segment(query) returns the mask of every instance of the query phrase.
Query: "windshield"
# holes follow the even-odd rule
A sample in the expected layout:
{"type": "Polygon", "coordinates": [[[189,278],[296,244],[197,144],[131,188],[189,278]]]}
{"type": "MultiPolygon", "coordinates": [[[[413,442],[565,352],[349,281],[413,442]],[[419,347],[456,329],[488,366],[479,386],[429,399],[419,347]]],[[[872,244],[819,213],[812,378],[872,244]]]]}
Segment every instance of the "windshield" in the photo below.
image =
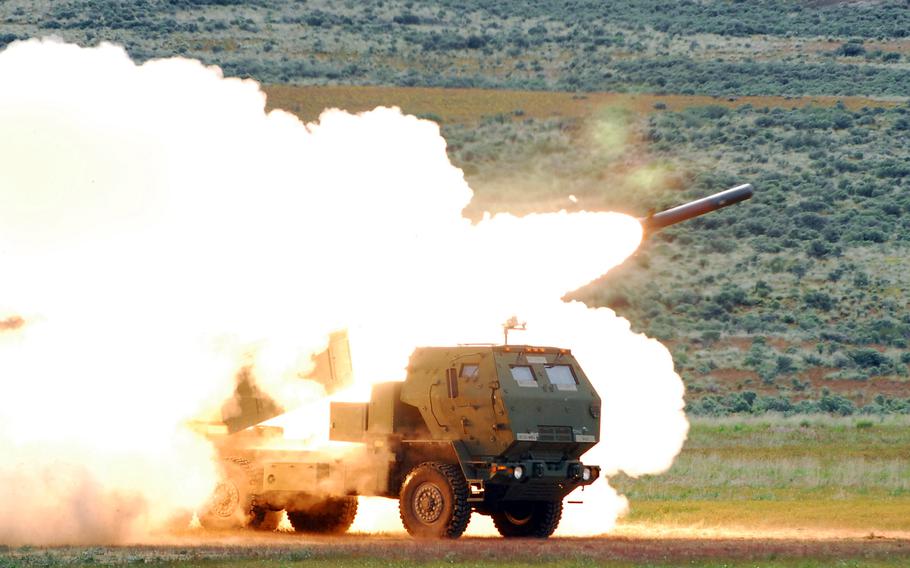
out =
{"type": "Polygon", "coordinates": [[[571,365],[550,365],[545,367],[545,371],[549,382],[559,390],[569,390],[573,391],[577,390],[577,381],[571,365]]]}
{"type": "Polygon", "coordinates": [[[534,377],[532,370],[530,366],[511,366],[511,372],[512,376],[519,385],[523,387],[537,387],[538,383],[534,377]]]}

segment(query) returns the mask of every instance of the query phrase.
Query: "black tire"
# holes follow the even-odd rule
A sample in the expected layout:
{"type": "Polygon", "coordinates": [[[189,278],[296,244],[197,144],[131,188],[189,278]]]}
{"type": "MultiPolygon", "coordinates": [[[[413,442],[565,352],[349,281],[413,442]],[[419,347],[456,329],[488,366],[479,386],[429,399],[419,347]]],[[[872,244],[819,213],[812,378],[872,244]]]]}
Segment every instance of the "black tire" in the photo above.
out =
{"type": "Polygon", "coordinates": [[[352,496],[341,497],[328,499],[306,510],[288,510],[287,514],[290,522],[296,532],[304,532],[324,534],[343,534],[349,529],[356,516],[358,503],[356,497],[352,496]]]}
{"type": "Polygon", "coordinates": [[[254,508],[250,517],[249,527],[259,531],[273,531],[277,529],[280,523],[282,511],[274,511],[269,509],[259,508],[254,508]]]}
{"type": "Polygon", "coordinates": [[[494,524],[501,535],[505,537],[517,537],[546,538],[552,535],[560,522],[562,510],[562,501],[520,501],[511,503],[505,503],[500,510],[491,514],[494,524]]]}
{"type": "Polygon", "coordinates": [[[460,467],[456,465],[434,462],[426,462],[414,468],[407,476],[403,482],[399,497],[399,506],[401,520],[409,534],[417,538],[458,538],[464,533],[470,520],[471,508],[468,502],[468,486],[460,467]]]}
{"type": "Polygon", "coordinates": [[[248,526],[253,516],[251,510],[254,482],[250,474],[247,462],[243,460],[225,460],[222,464],[222,476],[205,508],[198,515],[200,523],[204,528],[211,530],[225,530],[241,528],[248,526]]]}

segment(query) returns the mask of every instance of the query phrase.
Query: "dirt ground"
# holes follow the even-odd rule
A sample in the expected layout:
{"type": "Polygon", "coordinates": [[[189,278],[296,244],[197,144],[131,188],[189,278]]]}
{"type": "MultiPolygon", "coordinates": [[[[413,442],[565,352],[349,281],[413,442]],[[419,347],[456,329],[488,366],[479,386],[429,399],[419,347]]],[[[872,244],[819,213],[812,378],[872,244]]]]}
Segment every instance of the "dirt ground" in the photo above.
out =
{"type": "Polygon", "coordinates": [[[547,540],[526,540],[491,538],[465,538],[455,541],[418,541],[402,536],[352,534],[340,537],[299,536],[292,533],[228,533],[208,534],[197,531],[161,538],[154,544],[116,546],[26,547],[0,547],[0,565],[92,564],[97,565],[215,561],[285,561],[320,559],[375,558],[393,561],[425,562],[502,561],[536,563],[562,560],[676,564],[702,560],[832,559],[839,560],[905,559],[910,566],[910,535],[901,533],[892,535],[835,533],[802,534],[798,531],[752,534],[737,532],[666,528],[650,531],[635,526],[622,529],[616,534],[597,538],[554,538],[547,540]]]}

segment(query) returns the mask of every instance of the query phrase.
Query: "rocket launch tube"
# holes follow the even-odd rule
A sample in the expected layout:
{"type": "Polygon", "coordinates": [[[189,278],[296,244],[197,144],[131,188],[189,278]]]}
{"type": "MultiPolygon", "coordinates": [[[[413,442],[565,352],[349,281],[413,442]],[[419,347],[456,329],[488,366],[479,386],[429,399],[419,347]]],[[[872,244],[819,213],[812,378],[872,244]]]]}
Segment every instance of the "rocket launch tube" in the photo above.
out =
{"type": "Polygon", "coordinates": [[[645,234],[652,233],[665,227],[679,223],[751,198],[753,194],[753,186],[749,184],[743,184],[701,199],[697,200],[639,219],[642,224],[645,234]]]}

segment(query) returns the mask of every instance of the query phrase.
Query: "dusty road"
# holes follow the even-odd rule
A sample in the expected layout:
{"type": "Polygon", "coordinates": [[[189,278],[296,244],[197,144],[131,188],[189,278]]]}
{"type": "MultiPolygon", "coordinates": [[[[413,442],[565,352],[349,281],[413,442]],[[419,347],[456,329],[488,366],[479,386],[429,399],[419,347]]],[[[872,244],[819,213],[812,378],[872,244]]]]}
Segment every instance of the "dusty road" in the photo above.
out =
{"type": "Polygon", "coordinates": [[[547,540],[506,540],[498,538],[464,538],[457,541],[418,541],[400,536],[351,534],[341,537],[312,537],[279,532],[263,534],[237,533],[208,534],[197,531],[157,539],[153,544],[113,546],[21,547],[0,547],[0,565],[83,564],[117,564],[235,560],[265,560],[290,561],[322,558],[335,559],[366,557],[386,559],[392,561],[507,561],[532,563],[559,560],[677,563],[701,559],[757,560],[793,558],[838,559],[905,559],[910,566],[910,536],[813,534],[807,535],[767,534],[749,536],[737,534],[700,534],[696,531],[656,531],[655,535],[646,535],[627,529],[616,535],[594,538],[554,538],[547,540]]]}

